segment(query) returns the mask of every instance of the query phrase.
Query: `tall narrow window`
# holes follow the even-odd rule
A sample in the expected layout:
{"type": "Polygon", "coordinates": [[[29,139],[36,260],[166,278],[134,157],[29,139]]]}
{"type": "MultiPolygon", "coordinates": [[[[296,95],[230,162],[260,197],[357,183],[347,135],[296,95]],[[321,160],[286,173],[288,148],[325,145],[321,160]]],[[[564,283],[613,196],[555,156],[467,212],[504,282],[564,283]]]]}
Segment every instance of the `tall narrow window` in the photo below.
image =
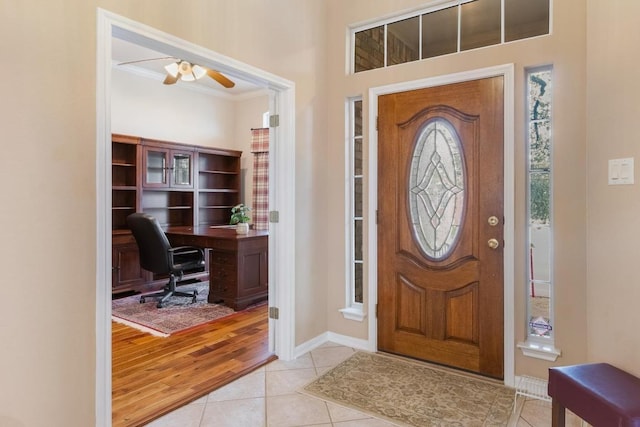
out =
{"type": "Polygon", "coordinates": [[[552,232],[553,228],[552,215],[553,210],[551,193],[552,185],[552,123],[551,119],[553,86],[551,66],[527,70],[527,114],[526,118],[528,127],[527,142],[528,164],[528,221],[527,264],[528,268],[527,287],[527,343],[519,345],[525,353],[531,356],[551,360],[555,360],[559,352],[554,347],[553,287],[552,240],[552,232]]]}
{"type": "Polygon", "coordinates": [[[348,226],[347,235],[347,247],[348,253],[346,301],[346,306],[341,311],[345,317],[354,320],[363,320],[364,259],[363,252],[363,193],[364,187],[363,176],[363,142],[362,123],[363,115],[361,98],[352,98],[347,101],[348,121],[349,125],[346,140],[346,173],[349,178],[346,193],[348,226]]]}

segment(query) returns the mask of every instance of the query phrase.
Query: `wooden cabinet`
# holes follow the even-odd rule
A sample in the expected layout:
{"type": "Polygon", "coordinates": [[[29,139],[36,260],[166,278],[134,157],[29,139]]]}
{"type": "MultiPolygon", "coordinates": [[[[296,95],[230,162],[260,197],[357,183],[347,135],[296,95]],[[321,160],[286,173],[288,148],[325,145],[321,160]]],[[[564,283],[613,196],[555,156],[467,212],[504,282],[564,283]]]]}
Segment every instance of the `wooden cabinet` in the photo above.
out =
{"type": "Polygon", "coordinates": [[[193,169],[194,147],[190,147],[143,139],[142,204],[142,210],[156,217],[163,227],[186,225],[193,225],[194,218],[193,169]]]}
{"type": "MultiPolygon", "coordinates": [[[[231,207],[240,202],[240,163],[241,151],[211,148],[114,134],[112,138],[112,226],[113,292],[133,290],[146,291],[162,288],[166,281],[163,277],[156,277],[140,268],[137,247],[126,223],[127,216],[135,212],[145,212],[155,216],[163,227],[228,224],[231,207]]],[[[193,275],[200,278],[206,277],[206,272],[193,275]]]]}
{"type": "Polygon", "coordinates": [[[138,289],[150,280],[150,273],[140,267],[139,254],[137,244],[129,232],[128,234],[118,234],[113,236],[112,253],[112,291],[118,293],[138,289]]]}
{"type": "Polygon", "coordinates": [[[139,196],[140,182],[139,178],[140,164],[140,138],[123,135],[112,135],[112,142],[112,282],[112,291],[117,293],[135,289],[147,282],[149,278],[148,273],[140,267],[138,248],[127,226],[126,221],[127,216],[140,210],[139,196]]]}
{"type": "Polygon", "coordinates": [[[213,228],[206,226],[198,227],[178,227],[167,229],[167,236],[173,245],[194,245],[209,248],[209,291],[208,302],[213,303],[222,302],[235,310],[241,310],[253,303],[266,299],[268,295],[268,232],[251,230],[245,235],[238,235],[234,229],[224,228],[213,228]]]}
{"type": "Polygon", "coordinates": [[[155,143],[148,140],[144,140],[145,145],[143,149],[143,166],[144,170],[143,185],[146,188],[165,188],[188,189],[193,188],[193,165],[194,149],[185,147],[181,148],[172,148],[167,144],[155,143]]]}
{"type": "Polygon", "coordinates": [[[208,303],[222,302],[235,310],[241,310],[253,303],[266,299],[268,295],[268,238],[264,236],[246,237],[227,241],[210,250],[209,266],[210,271],[208,303]]]}

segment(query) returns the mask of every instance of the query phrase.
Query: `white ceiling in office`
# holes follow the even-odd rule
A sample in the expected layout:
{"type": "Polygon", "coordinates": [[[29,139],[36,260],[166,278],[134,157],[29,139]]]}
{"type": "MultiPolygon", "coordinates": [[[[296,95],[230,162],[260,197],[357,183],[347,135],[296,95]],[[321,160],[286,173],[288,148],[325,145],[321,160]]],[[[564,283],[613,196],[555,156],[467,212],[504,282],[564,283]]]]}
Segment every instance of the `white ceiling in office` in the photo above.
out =
{"type": "MultiPolygon", "coordinates": [[[[162,83],[166,75],[165,65],[178,61],[178,58],[160,59],[169,56],[164,54],[130,42],[114,37],[112,41],[112,60],[113,68],[132,73],[152,79],[157,80],[160,88],[165,87],[162,83]],[[148,60],[131,64],[121,64],[126,62],[148,60]]],[[[230,98],[247,98],[267,94],[266,90],[255,85],[231,76],[226,76],[236,83],[233,88],[226,89],[210,77],[206,76],[194,82],[177,81],[176,85],[180,85],[187,89],[192,89],[215,96],[230,98]]]]}

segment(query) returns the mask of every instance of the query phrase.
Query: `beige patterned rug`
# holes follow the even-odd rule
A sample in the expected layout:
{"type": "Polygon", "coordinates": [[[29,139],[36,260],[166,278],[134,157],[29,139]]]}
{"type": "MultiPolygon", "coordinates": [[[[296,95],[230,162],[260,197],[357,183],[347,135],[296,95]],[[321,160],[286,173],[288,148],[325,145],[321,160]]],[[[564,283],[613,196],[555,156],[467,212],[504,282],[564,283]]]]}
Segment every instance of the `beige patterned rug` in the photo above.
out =
{"type": "Polygon", "coordinates": [[[427,427],[457,426],[462,427],[506,426],[512,413],[514,401],[514,391],[494,381],[481,379],[467,375],[454,373],[443,369],[433,368],[423,363],[375,353],[358,352],[303,388],[302,393],[358,410],[400,425],[427,427]]]}

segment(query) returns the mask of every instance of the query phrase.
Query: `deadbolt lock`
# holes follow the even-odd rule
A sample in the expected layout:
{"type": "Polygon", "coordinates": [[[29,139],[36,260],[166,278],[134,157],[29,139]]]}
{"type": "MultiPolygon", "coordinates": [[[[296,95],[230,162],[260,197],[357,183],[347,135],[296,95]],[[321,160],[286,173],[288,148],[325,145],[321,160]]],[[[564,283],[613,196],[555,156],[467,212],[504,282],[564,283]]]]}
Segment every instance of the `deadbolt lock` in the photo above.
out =
{"type": "Polygon", "coordinates": [[[499,219],[495,216],[490,216],[488,219],[488,224],[491,226],[495,226],[499,224],[499,219]]]}
{"type": "Polygon", "coordinates": [[[496,249],[499,247],[499,242],[497,239],[493,238],[490,238],[487,243],[490,248],[495,250],[496,249]]]}

